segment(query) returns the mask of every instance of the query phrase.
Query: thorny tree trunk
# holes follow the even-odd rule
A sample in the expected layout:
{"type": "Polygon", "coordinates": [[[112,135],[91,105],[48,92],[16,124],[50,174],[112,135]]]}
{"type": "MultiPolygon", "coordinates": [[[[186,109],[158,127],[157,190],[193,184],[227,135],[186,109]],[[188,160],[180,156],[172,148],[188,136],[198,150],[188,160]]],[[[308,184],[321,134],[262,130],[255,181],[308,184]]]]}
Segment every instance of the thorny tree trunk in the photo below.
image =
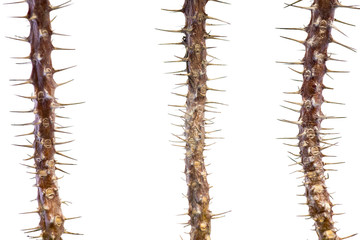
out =
{"type": "MultiPolygon", "coordinates": [[[[31,60],[32,66],[32,70],[30,78],[26,80],[19,84],[14,85],[32,84],[34,88],[34,96],[29,97],[19,96],[30,99],[34,102],[34,107],[32,111],[35,115],[35,119],[31,124],[35,126],[33,132],[35,139],[32,145],[19,145],[17,146],[33,148],[34,152],[33,156],[25,160],[35,159],[35,166],[24,165],[28,167],[35,168],[38,206],[37,212],[40,217],[39,227],[24,229],[25,233],[31,233],[40,231],[40,236],[28,236],[31,238],[41,238],[44,240],[62,240],[62,233],[79,235],[78,234],[69,232],[64,229],[64,221],[75,218],[64,218],[61,208],[62,203],[59,196],[57,178],[55,171],[58,170],[67,173],[57,167],[58,164],[71,165],[73,164],[58,163],[55,158],[56,154],[67,158],[74,159],[63,154],[55,149],[55,145],[65,144],[72,141],[55,143],[55,132],[67,133],[58,129],[63,127],[55,127],[55,108],[77,104],[79,103],[62,104],[57,102],[54,94],[57,87],[67,83],[57,84],[54,80],[53,75],[58,72],[69,68],[55,70],[52,65],[51,54],[52,50],[70,50],[72,49],[57,48],[52,45],[52,36],[54,33],[51,28],[50,12],[68,6],[69,1],[57,6],[52,6],[48,0],[26,0],[7,4],[27,3],[29,7],[27,15],[20,18],[27,18],[30,24],[30,33],[28,37],[22,38],[11,38],[11,39],[29,42],[31,47],[30,55],[24,58],[31,60]]],[[[19,126],[30,125],[28,124],[13,124],[19,126]]],[[[25,113],[30,111],[14,111],[20,113],[25,113]]],[[[29,134],[18,135],[24,136],[29,134]]]]}
{"type": "MultiPolygon", "coordinates": [[[[353,50],[353,49],[336,41],[332,38],[331,31],[333,27],[335,9],[339,7],[354,8],[351,6],[343,6],[336,0],[314,0],[312,7],[303,7],[294,5],[301,0],[287,6],[292,6],[311,11],[311,19],[309,25],[304,28],[308,35],[305,41],[301,41],[285,37],[285,38],[302,43],[305,47],[305,56],[300,64],[305,68],[302,73],[303,77],[303,83],[299,92],[302,98],[299,121],[295,122],[284,120],[283,121],[297,124],[299,128],[299,132],[298,136],[301,161],[299,164],[303,166],[305,193],[309,210],[309,215],[315,222],[315,230],[318,236],[319,240],[338,240],[342,239],[337,235],[337,230],[334,226],[332,206],[334,206],[330,199],[330,195],[325,184],[325,165],[323,158],[328,156],[321,151],[333,145],[327,142],[322,136],[327,129],[321,127],[321,123],[323,119],[336,118],[326,116],[321,112],[321,107],[324,102],[333,103],[324,100],[322,92],[325,87],[323,83],[323,78],[326,73],[333,72],[327,69],[326,64],[326,60],[335,60],[328,56],[328,45],[332,42],[353,50]]],[[[290,28],[290,30],[301,30],[294,28],[290,28]]]]}
{"type": "Polygon", "coordinates": [[[185,167],[186,180],[188,185],[188,194],[189,208],[188,212],[190,219],[189,223],[191,227],[190,240],[209,240],[211,228],[211,212],[209,209],[209,185],[208,185],[203,153],[205,145],[205,108],[207,87],[206,83],[207,79],[206,71],[207,63],[207,59],[206,42],[207,34],[205,30],[205,24],[207,16],[205,12],[205,6],[208,0],[186,0],[182,10],[186,18],[186,23],[183,31],[185,34],[184,44],[187,51],[185,57],[187,66],[188,80],[188,91],[186,104],[185,125],[186,148],[185,167]]]}
{"type": "Polygon", "coordinates": [[[337,2],[336,0],[316,0],[313,5],[311,20],[306,30],[308,34],[305,44],[306,53],[303,62],[304,69],[303,74],[303,84],[301,88],[301,94],[303,102],[300,112],[300,116],[299,135],[298,135],[301,159],[305,175],[305,184],[307,201],[309,208],[309,213],[315,222],[315,228],[320,240],[339,239],[334,226],[332,205],[325,183],[324,164],[322,160],[324,156],[321,152],[321,139],[320,134],[322,121],[325,117],[321,111],[321,106],[324,100],[322,94],[322,90],[324,89],[323,78],[327,70],[325,65],[328,55],[327,50],[329,42],[331,42],[331,28],[334,17],[334,13],[337,2]]]}
{"type": "Polygon", "coordinates": [[[28,0],[29,7],[28,18],[30,22],[31,28],[29,39],[31,46],[31,53],[30,55],[33,65],[31,77],[31,81],[34,86],[35,96],[33,100],[35,104],[34,112],[35,114],[35,128],[34,130],[35,140],[33,144],[35,149],[34,157],[37,171],[36,179],[38,190],[38,197],[40,221],[40,226],[43,240],[60,240],[64,230],[64,217],[61,210],[61,201],[58,193],[57,178],[55,174],[56,167],[54,158],[55,152],[55,109],[58,105],[54,96],[55,89],[57,85],[53,79],[54,69],[52,66],[51,53],[54,48],[51,41],[52,32],[50,18],[49,14],[52,9],[48,0],[28,0]]]}

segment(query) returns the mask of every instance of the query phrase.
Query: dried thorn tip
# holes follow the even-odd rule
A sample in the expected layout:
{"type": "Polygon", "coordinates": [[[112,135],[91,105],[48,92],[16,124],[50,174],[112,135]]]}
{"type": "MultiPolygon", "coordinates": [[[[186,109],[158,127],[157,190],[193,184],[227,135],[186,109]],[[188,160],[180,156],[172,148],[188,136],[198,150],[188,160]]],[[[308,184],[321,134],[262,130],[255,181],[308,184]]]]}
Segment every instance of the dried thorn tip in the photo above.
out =
{"type": "Polygon", "coordinates": [[[15,4],[24,3],[28,2],[25,0],[24,1],[10,2],[2,4],[4,5],[8,5],[15,4]]]}

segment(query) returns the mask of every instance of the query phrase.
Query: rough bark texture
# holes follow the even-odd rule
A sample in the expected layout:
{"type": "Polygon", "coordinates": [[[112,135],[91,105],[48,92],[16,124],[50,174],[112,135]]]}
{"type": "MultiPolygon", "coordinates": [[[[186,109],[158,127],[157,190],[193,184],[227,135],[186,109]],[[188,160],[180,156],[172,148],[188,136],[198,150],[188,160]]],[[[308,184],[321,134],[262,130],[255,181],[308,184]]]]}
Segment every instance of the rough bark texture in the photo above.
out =
{"type": "Polygon", "coordinates": [[[208,35],[205,29],[205,24],[207,16],[205,12],[205,6],[208,0],[185,0],[182,10],[186,18],[186,23],[183,29],[185,36],[183,42],[186,48],[186,53],[185,57],[187,66],[186,68],[188,76],[188,89],[186,105],[185,124],[186,149],[185,166],[186,179],[188,186],[188,195],[189,207],[188,214],[190,217],[189,223],[191,227],[190,240],[210,240],[211,224],[211,212],[209,209],[209,185],[208,185],[203,153],[205,145],[205,113],[206,93],[208,89],[206,84],[207,78],[206,72],[207,62],[206,58],[207,54],[205,41],[208,35]]]}
{"type": "Polygon", "coordinates": [[[30,23],[31,28],[28,40],[31,45],[31,52],[30,57],[32,64],[32,71],[30,80],[34,87],[34,99],[33,97],[35,118],[34,124],[35,126],[34,131],[35,139],[33,145],[35,150],[34,155],[36,170],[36,181],[38,192],[38,209],[40,217],[39,227],[41,228],[41,236],[43,240],[61,240],[61,236],[64,232],[64,218],[61,208],[61,201],[59,197],[58,190],[57,178],[55,174],[56,169],[54,156],[56,152],[55,147],[55,108],[59,106],[54,96],[55,89],[57,85],[53,78],[55,71],[52,66],[51,53],[54,48],[51,41],[52,32],[51,27],[51,23],[49,14],[52,9],[49,0],[27,0],[29,7],[27,17],[30,23]]]}
{"type": "Polygon", "coordinates": [[[303,72],[303,84],[301,88],[301,94],[303,103],[300,111],[299,126],[299,135],[298,135],[301,159],[302,164],[305,176],[304,184],[306,189],[305,194],[307,198],[307,203],[309,207],[309,214],[315,222],[315,229],[320,240],[336,240],[341,239],[337,236],[336,231],[334,226],[332,205],[325,183],[325,176],[324,163],[322,159],[325,155],[321,152],[322,148],[320,144],[322,140],[320,134],[322,121],[325,117],[321,110],[321,106],[324,101],[322,93],[324,88],[323,79],[327,69],[325,64],[328,58],[327,48],[329,43],[332,41],[331,32],[335,9],[338,4],[338,0],[315,0],[312,6],[311,13],[311,20],[309,24],[305,29],[308,34],[306,41],[304,42],[305,48],[305,56],[303,60],[304,71],[303,72]]]}

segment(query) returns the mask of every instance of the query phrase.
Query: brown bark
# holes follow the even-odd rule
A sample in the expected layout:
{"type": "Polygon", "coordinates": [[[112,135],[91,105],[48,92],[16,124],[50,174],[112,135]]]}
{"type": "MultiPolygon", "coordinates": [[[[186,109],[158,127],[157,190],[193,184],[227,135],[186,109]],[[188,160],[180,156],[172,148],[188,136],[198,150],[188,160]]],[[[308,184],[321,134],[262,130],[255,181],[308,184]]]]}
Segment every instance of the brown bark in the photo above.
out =
{"type": "Polygon", "coordinates": [[[336,228],[334,226],[332,204],[325,183],[325,174],[324,163],[322,159],[325,155],[322,153],[321,140],[321,121],[326,118],[321,110],[321,106],[324,101],[322,93],[324,88],[323,81],[323,77],[327,71],[326,64],[328,57],[327,49],[329,44],[332,40],[331,32],[334,15],[335,10],[338,4],[338,0],[315,0],[312,6],[311,13],[311,20],[309,24],[305,29],[308,34],[306,41],[304,42],[305,48],[305,56],[303,60],[304,71],[303,72],[303,84],[300,91],[303,103],[300,111],[299,126],[299,135],[298,135],[301,159],[301,163],[303,167],[305,178],[304,182],[305,186],[305,194],[309,208],[309,214],[315,222],[315,229],[320,240],[339,240],[336,228]]]}
{"type": "Polygon", "coordinates": [[[57,178],[55,174],[56,169],[54,156],[56,152],[55,147],[55,110],[58,106],[54,93],[57,85],[53,78],[55,71],[52,65],[51,57],[51,53],[54,48],[51,41],[52,32],[51,28],[50,13],[53,10],[50,4],[49,0],[27,0],[29,7],[27,17],[30,23],[31,28],[28,40],[31,46],[31,52],[30,57],[32,64],[32,71],[30,80],[34,87],[35,96],[33,100],[34,104],[35,124],[34,132],[35,138],[33,145],[35,150],[34,155],[36,170],[36,184],[38,191],[38,209],[40,217],[40,221],[39,226],[41,230],[41,236],[43,240],[61,240],[61,236],[64,232],[64,218],[61,208],[61,201],[59,197],[58,190],[57,178]]]}
{"type": "Polygon", "coordinates": [[[188,89],[186,105],[185,124],[186,149],[185,164],[186,164],[185,171],[188,188],[187,196],[189,203],[188,215],[190,216],[189,224],[191,227],[190,240],[210,240],[211,224],[211,212],[209,209],[209,185],[208,185],[203,153],[205,145],[205,109],[207,86],[207,79],[206,70],[208,63],[206,59],[207,55],[206,46],[206,39],[208,35],[205,30],[205,24],[207,17],[205,10],[205,6],[208,0],[185,0],[182,10],[186,18],[186,23],[183,32],[185,35],[183,42],[186,48],[186,53],[185,57],[187,66],[186,68],[188,76],[188,89]]]}

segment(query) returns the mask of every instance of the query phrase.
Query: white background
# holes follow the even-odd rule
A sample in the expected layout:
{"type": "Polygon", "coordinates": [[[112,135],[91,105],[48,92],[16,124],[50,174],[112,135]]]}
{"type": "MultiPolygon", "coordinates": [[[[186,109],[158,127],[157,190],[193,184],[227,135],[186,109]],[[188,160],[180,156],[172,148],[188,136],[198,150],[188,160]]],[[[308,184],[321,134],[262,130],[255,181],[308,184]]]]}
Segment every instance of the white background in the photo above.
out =
{"type": "MultiPolygon", "coordinates": [[[[83,105],[74,106],[59,110],[57,114],[68,116],[70,120],[58,119],[59,124],[72,126],[70,136],[57,135],[65,140],[76,139],[67,147],[73,149],[68,154],[78,159],[77,166],[63,168],[72,174],[59,181],[61,198],[74,204],[63,207],[66,217],[83,216],[65,224],[67,231],[84,233],[84,236],[64,236],[64,239],[130,239],[188,239],[188,229],[179,224],[187,221],[187,216],[175,216],[186,212],[187,200],[181,195],[187,191],[184,176],[183,149],[171,146],[172,133],[181,134],[181,129],[169,124],[181,122],[167,113],[177,113],[168,104],[183,104],[185,99],[175,96],[170,92],[186,93],[186,88],[174,89],[177,83],[184,82],[186,78],[163,73],[185,69],[185,64],[166,64],[165,60],[174,60],[173,55],[183,56],[186,50],[181,46],[162,46],[158,43],[181,41],[182,34],[159,32],[154,28],[179,29],[184,25],[183,14],[163,12],[160,8],[179,9],[183,2],[179,0],[135,1],[77,1],[70,7],[54,12],[59,17],[52,23],[55,31],[71,35],[71,37],[54,36],[54,46],[73,48],[77,51],[54,51],[53,64],[56,69],[77,64],[76,68],[55,75],[56,81],[61,82],[74,78],[73,82],[57,89],[56,95],[62,103],[86,101],[83,105]]],[[[299,240],[317,238],[312,226],[312,221],[295,216],[307,214],[307,207],[296,204],[306,199],[295,195],[304,193],[303,187],[297,188],[301,183],[300,173],[288,174],[300,167],[289,167],[288,151],[298,152],[297,148],[285,147],[277,137],[296,136],[297,127],[276,120],[282,118],[297,121],[298,115],[280,107],[284,100],[300,100],[299,96],[286,96],[281,92],[298,90],[299,83],[289,80],[300,76],[276,61],[296,61],[302,58],[303,48],[300,44],[279,38],[283,35],[303,40],[306,33],[276,30],[275,27],[302,27],[310,21],[309,11],[284,7],[283,1],[233,1],[231,5],[208,2],[207,14],[229,21],[232,25],[208,28],[214,34],[227,35],[230,42],[208,40],[208,46],[217,46],[208,52],[219,58],[225,67],[209,67],[208,77],[229,76],[225,79],[211,82],[208,86],[226,90],[226,92],[209,93],[208,101],[220,101],[230,105],[219,107],[214,126],[208,130],[223,129],[213,136],[224,136],[206,153],[209,166],[212,202],[211,210],[216,213],[232,210],[226,217],[212,222],[212,239],[290,239],[299,240]]],[[[27,110],[33,107],[29,100],[18,98],[15,94],[31,96],[32,86],[11,87],[10,78],[29,78],[30,64],[17,65],[10,57],[27,56],[30,48],[28,44],[7,39],[3,36],[28,36],[29,25],[26,20],[8,18],[27,14],[27,4],[13,5],[0,5],[0,114],[1,173],[0,218],[1,239],[27,239],[20,229],[35,227],[39,216],[21,215],[17,213],[36,210],[36,202],[29,202],[36,197],[33,175],[24,173],[31,170],[19,165],[33,150],[16,147],[10,144],[27,144],[25,137],[15,139],[14,135],[31,132],[31,127],[11,127],[11,123],[31,122],[34,116],[9,113],[10,110],[27,110]]],[[[350,74],[332,74],[335,80],[325,77],[324,84],[336,89],[324,91],[325,99],[347,103],[343,106],[324,104],[323,111],[325,115],[346,116],[346,119],[324,121],[324,126],[332,127],[342,135],[339,146],[325,153],[338,155],[338,159],[329,161],[346,161],[343,165],[336,166],[337,172],[329,172],[330,178],[327,183],[335,202],[344,205],[334,207],[334,212],[347,214],[334,217],[340,236],[344,237],[360,231],[357,217],[360,213],[359,175],[360,165],[359,153],[360,117],[360,55],[330,43],[329,51],[337,54],[332,56],[349,61],[345,63],[327,63],[330,70],[350,70],[350,74]]],[[[335,18],[358,25],[353,27],[335,23],[349,38],[333,31],[335,39],[360,50],[360,16],[357,10],[339,9],[335,18]]],[[[311,1],[305,0],[302,6],[310,6],[311,1]]],[[[343,5],[357,2],[343,1],[343,5]]],[[[61,1],[52,1],[54,6],[61,1]]]]}

